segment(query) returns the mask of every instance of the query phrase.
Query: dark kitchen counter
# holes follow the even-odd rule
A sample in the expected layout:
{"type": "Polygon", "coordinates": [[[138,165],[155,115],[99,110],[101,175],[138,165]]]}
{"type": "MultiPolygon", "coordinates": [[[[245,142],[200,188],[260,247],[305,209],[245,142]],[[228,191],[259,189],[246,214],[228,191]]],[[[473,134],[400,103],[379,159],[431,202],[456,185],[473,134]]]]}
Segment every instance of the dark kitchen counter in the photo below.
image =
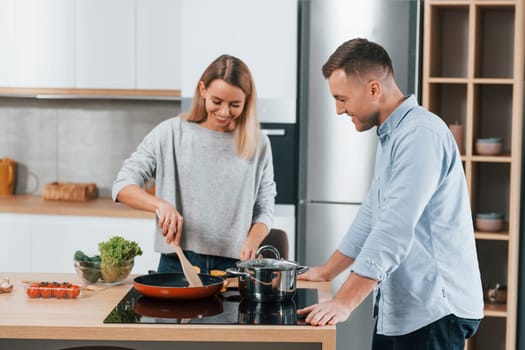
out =
{"type": "Polygon", "coordinates": [[[154,219],[155,217],[154,213],[132,209],[120,204],[114,203],[111,198],[107,197],[98,198],[83,202],[44,200],[41,196],[29,195],[16,195],[10,196],[0,195],[0,213],[29,214],[61,215],[82,216],[119,217],[154,219]]]}

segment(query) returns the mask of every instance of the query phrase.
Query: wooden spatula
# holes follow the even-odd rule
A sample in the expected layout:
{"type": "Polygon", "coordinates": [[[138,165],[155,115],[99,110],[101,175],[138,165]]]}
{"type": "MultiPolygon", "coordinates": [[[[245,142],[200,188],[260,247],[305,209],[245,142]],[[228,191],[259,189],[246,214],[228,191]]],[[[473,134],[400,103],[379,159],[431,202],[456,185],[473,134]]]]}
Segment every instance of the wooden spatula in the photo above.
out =
{"type": "Polygon", "coordinates": [[[184,274],[186,278],[189,283],[190,287],[202,287],[203,284],[198,274],[193,268],[191,264],[185,256],[181,247],[173,242],[173,245],[181,263],[184,274]]]}
{"type": "MultiPolygon", "coordinates": [[[[202,287],[203,284],[198,274],[193,268],[191,264],[184,254],[182,248],[174,242],[171,243],[175,249],[175,251],[179,258],[185,277],[188,282],[190,287],[202,287]]],[[[160,220],[160,214],[158,210],[155,210],[156,215],[160,220]]]]}

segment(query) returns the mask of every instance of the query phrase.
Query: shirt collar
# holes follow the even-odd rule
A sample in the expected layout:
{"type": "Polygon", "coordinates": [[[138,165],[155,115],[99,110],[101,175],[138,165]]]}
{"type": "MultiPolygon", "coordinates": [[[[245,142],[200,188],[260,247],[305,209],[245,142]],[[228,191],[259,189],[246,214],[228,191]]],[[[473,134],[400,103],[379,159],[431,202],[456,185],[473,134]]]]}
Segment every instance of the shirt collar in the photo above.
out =
{"type": "Polygon", "coordinates": [[[405,98],[402,104],[399,105],[377,130],[377,133],[382,144],[386,140],[391,133],[401,122],[409,111],[414,107],[418,105],[415,95],[410,95],[405,98]]]}

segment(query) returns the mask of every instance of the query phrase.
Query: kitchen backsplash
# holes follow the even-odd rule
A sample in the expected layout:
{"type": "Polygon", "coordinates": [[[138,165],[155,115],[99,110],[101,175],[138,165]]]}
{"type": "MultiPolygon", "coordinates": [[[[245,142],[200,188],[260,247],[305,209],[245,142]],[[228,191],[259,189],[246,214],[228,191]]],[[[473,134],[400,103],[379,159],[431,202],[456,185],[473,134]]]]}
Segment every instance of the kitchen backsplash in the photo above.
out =
{"type": "Polygon", "coordinates": [[[68,182],[93,182],[97,184],[100,196],[110,196],[112,183],[123,162],[134,150],[147,133],[160,122],[178,114],[180,110],[180,102],[174,101],[89,100],[85,99],[73,100],[44,100],[20,98],[0,98],[0,158],[8,157],[17,161],[17,180],[15,190],[15,194],[41,194],[45,184],[53,181],[68,182]]]}

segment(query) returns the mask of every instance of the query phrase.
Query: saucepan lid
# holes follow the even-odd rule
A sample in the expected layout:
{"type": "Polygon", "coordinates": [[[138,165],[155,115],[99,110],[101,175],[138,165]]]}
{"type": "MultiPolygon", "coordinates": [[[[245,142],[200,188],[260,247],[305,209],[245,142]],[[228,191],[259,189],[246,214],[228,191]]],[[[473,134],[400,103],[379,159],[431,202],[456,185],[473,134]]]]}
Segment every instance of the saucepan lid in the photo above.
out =
{"type": "Polygon", "coordinates": [[[274,254],[275,258],[258,258],[250,260],[237,262],[236,264],[238,268],[260,269],[281,270],[294,270],[298,268],[298,264],[294,262],[286,260],[280,258],[280,254],[278,250],[274,247],[270,245],[267,245],[260,247],[256,253],[256,257],[260,256],[263,252],[268,251],[274,254]]]}
{"type": "Polygon", "coordinates": [[[262,259],[255,259],[239,262],[235,265],[240,268],[259,269],[284,270],[295,270],[298,266],[298,264],[294,262],[282,259],[277,260],[277,259],[266,258],[262,259]]]}

